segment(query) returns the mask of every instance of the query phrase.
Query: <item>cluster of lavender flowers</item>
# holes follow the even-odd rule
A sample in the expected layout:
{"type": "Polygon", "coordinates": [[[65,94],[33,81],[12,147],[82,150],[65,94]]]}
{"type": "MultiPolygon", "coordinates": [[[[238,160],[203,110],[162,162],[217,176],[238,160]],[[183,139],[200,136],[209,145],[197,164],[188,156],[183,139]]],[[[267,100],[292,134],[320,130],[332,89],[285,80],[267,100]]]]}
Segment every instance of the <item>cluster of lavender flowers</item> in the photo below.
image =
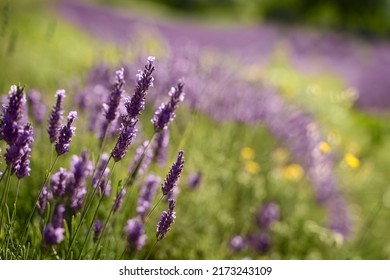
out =
{"type": "Polygon", "coordinates": [[[256,224],[260,232],[251,233],[244,236],[239,235],[235,236],[231,239],[229,244],[230,250],[234,252],[238,252],[243,250],[247,248],[250,248],[257,252],[262,254],[267,252],[270,248],[271,242],[271,237],[269,231],[272,225],[280,219],[280,208],[278,204],[274,202],[269,202],[260,207],[257,213],[256,218],[256,224]]]}

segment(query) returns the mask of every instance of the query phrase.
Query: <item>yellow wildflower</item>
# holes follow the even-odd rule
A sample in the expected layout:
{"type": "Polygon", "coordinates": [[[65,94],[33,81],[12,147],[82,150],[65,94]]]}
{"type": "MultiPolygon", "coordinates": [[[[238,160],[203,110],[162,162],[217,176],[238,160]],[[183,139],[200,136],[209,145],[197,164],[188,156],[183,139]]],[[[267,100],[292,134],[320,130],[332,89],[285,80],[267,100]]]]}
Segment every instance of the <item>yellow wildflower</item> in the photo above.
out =
{"type": "Polygon", "coordinates": [[[359,167],[360,165],[360,161],[356,156],[351,153],[347,153],[346,155],[345,153],[344,160],[345,162],[350,168],[355,169],[359,167]]]}
{"type": "Polygon", "coordinates": [[[327,154],[331,152],[331,148],[329,144],[327,142],[321,141],[318,146],[319,149],[322,153],[327,154]]]}
{"type": "Polygon", "coordinates": [[[291,164],[287,166],[286,166],[282,169],[282,173],[284,178],[290,181],[297,181],[301,180],[304,174],[304,171],[302,167],[298,164],[291,164]]]}
{"type": "Polygon", "coordinates": [[[253,161],[247,161],[245,164],[245,168],[246,172],[250,173],[248,174],[254,175],[260,172],[260,165],[257,163],[253,161]]]}
{"type": "Polygon", "coordinates": [[[253,160],[255,155],[255,153],[253,149],[249,147],[245,147],[241,149],[241,158],[245,160],[253,160]]]}

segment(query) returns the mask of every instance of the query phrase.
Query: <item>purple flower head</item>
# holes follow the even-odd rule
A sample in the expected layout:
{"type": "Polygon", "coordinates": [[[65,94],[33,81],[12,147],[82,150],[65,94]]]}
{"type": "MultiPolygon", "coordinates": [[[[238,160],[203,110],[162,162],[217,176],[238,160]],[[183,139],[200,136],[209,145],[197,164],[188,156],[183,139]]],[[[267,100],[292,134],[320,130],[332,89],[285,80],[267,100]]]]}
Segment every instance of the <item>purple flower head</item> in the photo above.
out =
{"type": "Polygon", "coordinates": [[[160,178],[156,176],[152,175],[149,175],[146,179],[145,183],[142,187],[138,198],[137,205],[137,213],[143,222],[145,218],[147,213],[151,206],[157,192],[158,184],[160,182],[160,178]]]}
{"type": "Polygon", "coordinates": [[[77,112],[75,111],[71,111],[68,116],[68,119],[67,124],[62,127],[59,134],[58,140],[55,145],[56,150],[58,155],[61,155],[65,153],[69,152],[71,139],[74,136],[76,128],[72,126],[72,125],[74,121],[77,117],[77,112]]]}
{"type": "Polygon", "coordinates": [[[146,149],[149,145],[149,141],[145,141],[136,149],[136,153],[134,158],[130,166],[129,171],[130,174],[134,174],[136,171],[138,175],[142,176],[146,171],[150,164],[152,160],[153,155],[153,151],[150,148],[146,149]],[[139,170],[137,170],[137,166],[139,170]],[[142,163],[139,162],[142,161],[142,163]],[[138,166],[140,164],[139,168],[138,166]]]}
{"type": "Polygon", "coordinates": [[[30,161],[29,160],[31,152],[31,146],[34,140],[33,137],[33,132],[31,124],[26,124],[23,129],[18,132],[18,136],[15,142],[8,147],[4,156],[7,165],[11,167],[11,172],[16,173],[19,179],[29,175],[30,168],[29,165],[30,161]]]}
{"type": "Polygon", "coordinates": [[[5,107],[3,107],[3,116],[1,128],[1,138],[5,140],[7,144],[12,145],[18,138],[20,122],[23,116],[23,107],[25,102],[24,91],[23,87],[13,85],[10,89],[8,97],[8,105],[5,107]]]}
{"type": "Polygon", "coordinates": [[[80,157],[73,155],[71,164],[72,178],[67,185],[67,192],[72,192],[71,199],[71,208],[76,212],[80,210],[84,201],[85,196],[87,192],[86,189],[86,181],[87,177],[90,173],[93,167],[91,161],[88,160],[88,155],[86,151],[83,151],[80,157]]]}
{"type": "Polygon", "coordinates": [[[178,156],[176,161],[172,166],[162,186],[162,189],[163,195],[167,195],[175,187],[184,167],[184,153],[183,151],[179,151],[178,156]]]}
{"type": "Polygon", "coordinates": [[[115,81],[111,88],[111,94],[109,98],[108,104],[104,104],[103,106],[105,115],[107,122],[108,123],[112,122],[117,116],[117,109],[119,105],[121,99],[124,92],[123,88],[125,83],[124,78],[124,68],[120,68],[122,69],[117,70],[115,76],[115,81]]]}
{"type": "Polygon", "coordinates": [[[106,167],[109,157],[108,153],[104,153],[100,158],[100,160],[97,171],[96,171],[94,176],[92,182],[93,187],[97,187],[97,183],[98,183],[100,178],[99,188],[100,192],[106,197],[110,195],[111,190],[111,186],[110,181],[108,181],[110,170],[108,167],[106,167]]]}
{"type": "Polygon", "coordinates": [[[122,187],[116,198],[114,202],[113,209],[114,214],[115,212],[119,211],[120,208],[123,202],[124,197],[126,193],[126,191],[125,187],[122,187]]]}
{"type": "Polygon", "coordinates": [[[55,209],[54,213],[53,214],[52,220],[52,224],[54,228],[61,228],[63,227],[63,223],[65,215],[65,208],[63,205],[59,204],[58,204],[55,209]]]}
{"type": "Polygon", "coordinates": [[[188,185],[191,189],[195,189],[198,188],[201,182],[202,175],[201,172],[195,172],[190,175],[188,181],[188,185]]]}
{"type": "Polygon", "coordinates": [[[41,102],[41,98],[39,92],[35,90],[31,90],[30,92],[29,90],[27,97],[30,109],[33,117],[38,124],[42,124],[44,121],[46,113],[46,108],[45,104],[41,102]]]}
{"type": "Polygon", "coordinates": [[[93,239],[94,242],[98,242],[97,241],[103,229],[103,225],[104,226],[102,221],[97,219],[97,221],[96,219],[93,225],[94,234],[93,239]]]}
{"type": "Polygon", "coordinates": [[[239,252],[243,250],[246,246],[246,241],[242,236],[238,235],[236,236],[235,236],[230,240],[229,245],[230,250],[234,252],[239,252]]]}
{"type": "Polygon", "coordinates": [[[65,229],[63,228],[54,228],[52,224],[48,224],[45,228],[43,232],[43,236],[44,242],[50,245],[60,244],[64,239],[65,237],[65,229]]]}
{"type": "Polygon", "coordinates": [[[157,132],[154,150],[154,159],[160,167],[164,167],[166,163],[168,150],[169,140],[169,130],[163,130],[158,133],[157,132]]]}
{"type": "Polygon", "coordinates": [[[168,124],[173,121],[176,115],[175,113],[179,103],[184,100],[185,93],[183,91],[184,83],[180,80],[176,87],[172,87],[169,93],[170,99],[168,103],[164,103],[160,105],[151,121],[154,125],[155,131],[159,132],[168,128],[168,124]]]}
{"type": "Polygon", "coordinates": [[[170,229],[175,220],[177,214],[173,211],[176,204],[177,203],[173,200],[169,200],[169,210],[167,211],[163,211],[163,212],[157,225],[156,236],[158,241],[163,239],[166,235],[170,229]]]}
{"type": "Polygon", "coordinates": [[[136,135],[137,131],[135,127],[136,122],[134,124],[126,126],[122,125],[120,130],[120,134],[118,138],[117,142],[114,148],[111,153],[112,156],[116,162],[120,160],[126,155],[128,148],[131,144],[136,135]]]}
{"type": "Polygon", "coordinates": [[[257,235],[252,235],[247,237],[248,246],[254,250],[260,253],[264,253],[268,251],[270,247],[270,241],[271,243],[270,236],[266,233],[261,233],[257,235]]]}
{"type": "Polygon", "coordinates": [[[54,143],[58,141],[60,126],[61,128],[61,121],[63,117],[63,101],[66,96],[65,94],[65,90],[61,89],[56,92],[56,103],[52,109],[49,116],[49,121],[48,130],[49,138],[51,143],[54,143]]]}
{"type": "Polygon", "coordinates": [[[69,179],[69,172],[64,168],[60,168],[60,170],[51,176],[50,182],[54,197],[61,197],[65,195],[67,186],[69,179]]]}
{"type": "Polygon", "coordinates": [[[271,202],[264,205],[259,209],[258,214],[256,218],[257,220],[257,224],[261,229],[265,229],[269,228],[272,224],[278,220],[279,220],[280,214],[280,210],[279,205],[273,202],[271,202]]]}
{"type": "Polygon", "coordinates": [[[47,203],[53,199],[53,195],[46,185],[44,186],[39,197],[37,207],[40,215],[42,216],[44,213],[46,209],[47,205],[47,203]]]}
{"type": "Polygon", "coordinates": [[[146,242],[146,235],[144,231],[144,227],[142,223],[135,219],[128,219],[127,224],[124,229],[125,235],[126,233],[128,248],[129,248],[131,252],[140,251],[144,246],[146,242]]]}
{"type": "Polygon", "coordinates": [[[126,98],[125,102],[125,106],[127,111],[127,116],[128,120],[137,118],[144,109],[145,105],[145,100],[147,92],[150,87],[153,87],[153,83],[154,79],[152,74],[155,69],[154,64],[155,57],[149,56],[148,61],[143,71],[139,70],[139,72],[137,75],[137,84],[133,96],[130,98],[126,98]]]}

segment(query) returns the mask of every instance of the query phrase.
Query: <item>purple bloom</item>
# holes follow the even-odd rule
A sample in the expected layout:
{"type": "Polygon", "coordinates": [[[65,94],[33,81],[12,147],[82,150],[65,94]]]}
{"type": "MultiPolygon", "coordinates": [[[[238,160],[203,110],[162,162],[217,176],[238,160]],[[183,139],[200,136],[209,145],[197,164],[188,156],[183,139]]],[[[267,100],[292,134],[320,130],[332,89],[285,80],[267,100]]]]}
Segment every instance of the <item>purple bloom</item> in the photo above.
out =
{"type": "Polygon", "coordinates": [[[143,71],[139,70],[139,72],[137,75],[137,84],[133,96],[130,98],[126,98],[125,102],[125,106],[127,111],[127,120],[131,120],[137,118],[144,109],[145,105],[145,99],[148,89],[153,86],[153,81],[154,79],[152,74],[155,69],[154,64],[155,57],[149,56],[148,61],[143,71]]]}
{"type": "Polygon", "coordinates": [[[184,153],[183,151],[179,151],[178,156],[176,161],[172,166],[162,186],[162,189],[163,195],[167,195],[175,187],[184,167],[184,153]]]}
{"type": "Polygon", "coordinates": [[[120,208],[123,202],[124,197],[126,193],[126,191],[125,187],[122,187],[122,188],[118,194],[114,202],[113,209],[113,211],[114,213],[118,211],[120,208]]]}
{"type": "Polygon", "coordinates": [[[101,220],[95,220],[93,227],[94,232],[93,241],[96,242],[97,242],[98,239],[103,229],[103,225],[104,226],[101,220]]]}
{"type": "Polygon", "coordinates": [[[153,152],[150,148],[146,149],[149,145],[149,141],[144,141],[142,145],[141,145],[136,149],[136,153],[132,163],[131,164],[129,169],[129,173],[132,174],[136,174],[140,175],[140,176],[144,174],[149,166],[152,160],[153,154],[153,152]],[[139,167],[137,166],[140,165],[139,167]]]}
{"type": "Polygon", "coordinates": [[[140,217],[142,221],[144,220],[147,213],[150,208],[153,201],[157,192],[158,184],[160,180],[160,178],[156,176],[152,175],[149,175],[146,179],[145,183],[142,187],[138,198],[137,205],[137,213],[139,217],[140,217]]]}
{"type": "Polygon", "coordinates": [[[66,96],[65,94],[65,90],[61,89],[56,92],[56,103],[50,112],[48,130],[49,138],[51,143],[54,143],[58,141],[60,126],[61,128],[61,122],[63,115],[63,100],[66,96]]]}
{"type": "Polygon", "coordinates": [[[122,123],[122,126],[120,130],[120,134],[118,138],[117,142],[114,148],[111,153],[112,156],[116,162],[120,160],[126,155],[128,148],[131,144],[136,135],[137,131],[135,127],[135,121],[133,124],[125,126],[122,123]]]}
{"type": "Polygon", "coordinates": [[[17,140],[19,132],[19,124],[23,116],[23,106],[25,102],[24,91],[23,87],[13,85],[10,89],[8,97],[8,105],[5,107],[3,107],[3,117],[1,127],[1,139],[5,140],[7,144],[11,145],[17,140]]]}
{"type": "Polygon", "coordinates": [[[176,214],[174,210],[176,203],[174,200],[169,200],[169,210],[167,211],[163,211],[163,212],[157,225],[156,236],[158,241],[163,239],[166,235],[170,229],[175,220],[176,216],[176,214]]]}
{"type": "Polygon", "coordinates": [[[65,229],[63,228],[54,228],[52,224],[48,224],[45,228],[43,232],[43,238],[45,242],[46,243],[50,245],[60,244],[63,241],[65,237],[65,229]]]}
{"type": "Polygon", "coordinates": [[[30,168],[29,165],[29,161],[31,150],[31,145],[33,141],[33,132],[31,124],[26,124],[23,128],[18,134],[16,141],[12,144],[10,146],[7,150],[4,156],[6,162],[11,168],[11,173],[16,173],[19,179],[29,175],[30,168]]]}
{"type": "Polygon", "coordinates": [[[242,236],[238,235],[232,238],[229,243],[229,247],[231,251],[236,252],[242,251],[246,246],[246,241],[242,236]]]}
{"type": "Polygon", "coordinates": [[[169,141],[169,130],[163,130],[158,133],[157,132],[154,150],[154,159],[160,167],[164,167],[166,163],[168,149],[169,141]]]}
{"type": "Polygon", "coordinates": [[[65,153],[69,152],[71,139],[74,136],[76,127],[71,126],[74,121],[77,117],[77,112],[75,111],[71,111],[68,116],[68,120],[66,125],[64,125],[60,131],[59,135],[58,140],[55,145],[56,150],[58,155],[61,155],[65,153]]]}
{"type": "Polygon", "coordinates": [[[184,83],[180,80],[176,87],[172,87],[169,93],[170,99],[168,103],[164,103],[160,105],[154,116],[152,120],[151,120],[154,125],[155,131],[158,132],[167,129],[170,122],[174,120],[175,116],[175,112],[178,106],[178,104],[184,100],[185,93],[183,91],[184,83]]]}
{"type": "Polygon", "coordinates": [[[259,233],[261,234],[248,236],[248,246],[249,246],[254,250],[260,253],[264,253],[268,251],[270,247],[270,241],[271,243],[270,236],[266,233],[259,233]]]}
{"type": "Polygon", "coordinates": [[[32,91],[29,91],[27,96],[29,107],[35,120],[38,124],[42,124],[45,118],[46,112],[46,108],[45,104],[41,102],[40,94],[39,92],[35,90],[30,90],[32,91]]]}
{"type": "Polygon", "coordinates": [[[65,215],[65,208],[63,205],[59,204],[58,204],[55,209],[54,213],[53,214],[52,220],[52,224],[54,228],[59,228],[63,227],[63,223],[65,215]]]}
{"type": "Polygon", "coordinates": [[[193,189],[194,189],[198,188],[201,182],[202,175],[201,172],[195,172],[190,175],[188,181],[188,186],[193,189]]]}
{"type": "Polygon", "coordinates": [[[114,120],[117,116],[117,109],[119,105],[121,99],[124,92],[123,88],[125,83],[124,78],[124,69],[122,68],[117,71],[116,72],[115,77],[115,81],[111,89],[111,95],[110,95],[108,104],[104,104],[104,111],[106,119],[108,124],[114,120]]]}
{"type": "Polygon", "coordinates": [[[96,171],[92,181],[92,185],[97,188],[97,182],[98,184],[100,178],[99,188],[100,192],[106,197],[110,195],[111,189],[111,185],[109,180],[108,182],[108,177],[110,172],[110,168],[106,167],[109,157],[108,153],[104,153],[100,158],[100,162],[97,171],[96,171]]]}
{"type": "MultiPolygon", "coordinates": [[[[64,196],[66,192],[67,185],[69,181],[69,172],[64,168],[60,168],[60,170],[54,174],[52,176],[50,182],[51,182],[51,186],[53,193],[54,196],[58,198],[64,196]]],[[[73,175],[72,178],[73,180],[73,175]]]]}
{"type": "Polygon", "coordinates": [[[71,170],[73,174],[73,180],[69,180],[69,184],[67,184],[67,191],[72,192],[71,201],[71,208],[76,212],[80,210],[84,201],[85,196],[87,192],[86,189],[86,179],[92,169],[92,163],[88,159],[88,155],[86,151],[83,151],[81,157],[75,156],[72,157],[71,170]]]}
{"type": "Polygon", "coordinates": [[[41,216],[43,215],[46,209],[47,205],[47,203],[53,199],[53,195],[51,191],[49,190],[47,186],[44,186],[42,189],[41,193],[38,200],[38,204],[37,207],[39,212],[41,216]]]}
{"type": "Polygon", "coordinates": [[[146,235],[144,231],[144,227],[142,223],[135,219],[128,219],[126,227],[125,225],[124,231],[127,237],[127,241],[128,247],[129,248],[131,252],[140,251],[144,246],[146,242],[146,235]]]}
{"type": "Polygon", "coordinates": [[[262,229],[267,229],[275,222],[279,219],[280,215],[280,210],[279,205],[273,202],[271,202],[266,204],[260,209],[259,209],[257,217],[256,216],[257,221],[257,225],[262,229]]]}

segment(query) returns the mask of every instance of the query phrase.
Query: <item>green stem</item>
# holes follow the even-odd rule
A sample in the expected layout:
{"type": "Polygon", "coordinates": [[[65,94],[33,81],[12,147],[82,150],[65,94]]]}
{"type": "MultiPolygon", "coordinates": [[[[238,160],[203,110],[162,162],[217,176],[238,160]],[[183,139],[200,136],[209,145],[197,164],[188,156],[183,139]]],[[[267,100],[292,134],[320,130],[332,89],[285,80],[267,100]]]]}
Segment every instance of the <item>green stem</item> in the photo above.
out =
{"type": "Polygon", "coordinates": [[[157,239],[149,251],[145,259],[146,260],[148,260],[154,248],[158,242],[158,241],[157,239]]]}
{"type": "Polygon", "coordinates": [[[6,176],[5,189],[4,187],[3,196],[1,201],[1,205],[0,207],[2,215],[0,221],[0,232],[3,227],[3,223],[4,213],[3,207],[8,207],[7,205],[9,190],[9,184],[11,176],[11,169],[10,167],[6,176]]]}
{"type": "Polygon", "coordinates": [[[156,203],[153,208],[149,211],[145,219],[145,223],[146,223],[149,217],[161,201],[165,195],[163,194],[160,198],[156,203]]]}
{"type": "Polygon", "coordinates": [[[92,259],[95,259],[96,254],[100,245],[100,243],[105,232],[105,230],[109,221],[109,220],[111,217],[114,209],[114,205],[113,205],[110,210],[109,214],[106,219],[101,233],[100,234],[96,243],[95,248],[92,259]]]}
{"type": "MultiPolygon", "coordinates": [[[[111,170],[110,171],[108,178],[103,190],[102,189],[102,194],[94,213],[91,223],[88,229],[88,231],[83,243],[79,256],[79,260],[81,259],[83,251],[89,236],[93,227],[94,222],[96,218],[98,211],[102,202],[104,198],[104,195],[105,189],[112,174],[116,163],[115,161],[114,163],[111,170]]],[[[99,182],[96,187],[96,190],[98,187],[100,182],[99,182]]],[[[102,174],[104,173],[103,171],[102,174]]],[[[81,225],[81,220],[80,223],[81,225]]]]}

